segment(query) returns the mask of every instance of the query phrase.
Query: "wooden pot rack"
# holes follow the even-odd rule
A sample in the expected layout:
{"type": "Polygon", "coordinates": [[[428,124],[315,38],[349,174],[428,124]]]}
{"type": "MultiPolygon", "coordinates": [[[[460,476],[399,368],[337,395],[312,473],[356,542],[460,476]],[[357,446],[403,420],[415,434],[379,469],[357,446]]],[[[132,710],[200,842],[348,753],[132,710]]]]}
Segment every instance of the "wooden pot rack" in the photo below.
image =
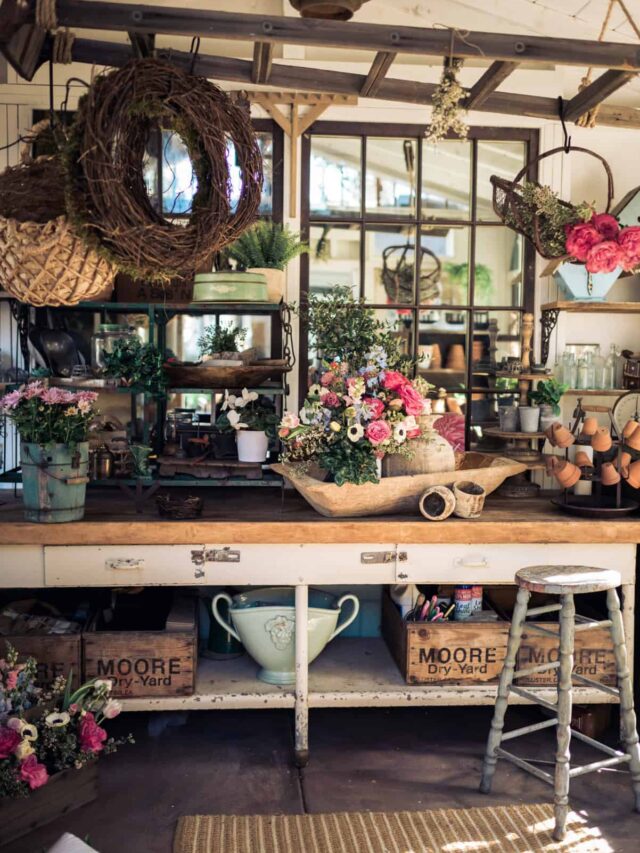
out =
{"type": "MultiPolygon", "coordinates": [[[[496,91],[499,85],[521,64],[546,66],[550,63],[607,69],[566,103],[564,118],[575,121],[633,78],[640,70],[640,50],[636,44],[536,36],[460,31],[455,29],[396,26],[202,10],[79,0],[57,0],[55,7],[57,27],[129,33],[131,45],[79,38],[73,42],[72,59],[94,65],[121,66],[132,57],[154,53],[154,34],[254,42],[254,61],[204,54],[157,49],[154,54],[205,77],[248,85],[267,84],[276,88],[304,90],[429,105],[436,85],[385,76],[398,55],[406,54],[430,57],[486,58],[491,63],[468,92],[464,106],[474,110],[554,120],[558,118],[558,99],[496,91]],[[356,51],[376,52],[370,70],[366,75],[273,63],[274,45],[320,46],[342,49],[350,62],[356,51]]],[[[3,0],[0,10],[0,50],[21,77],[30,80],[41,65],[52,57],[53,39],[45,29],[36,25],[36,0],[3,0]]],[[[597,119],[602,125],[640,127],[640,110],[602,104],[597,119]]]]}

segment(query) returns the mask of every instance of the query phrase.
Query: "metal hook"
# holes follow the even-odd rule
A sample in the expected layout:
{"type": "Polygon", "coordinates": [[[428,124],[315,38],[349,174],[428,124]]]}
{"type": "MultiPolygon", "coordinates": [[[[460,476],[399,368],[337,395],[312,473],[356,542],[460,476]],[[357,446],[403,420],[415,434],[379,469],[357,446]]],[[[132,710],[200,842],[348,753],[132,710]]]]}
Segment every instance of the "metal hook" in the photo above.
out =
{"type": "Polygon", "coordinates": [[[190,74],[193,75],[196,61],[197,59],[200,47],[200,37],[193,37],[190,48],[190,53],[192,54],[192,58],[190,68],[190,74]]]}
{"type": "Polygon", "coordinates": [[[571,138],[568,133],[564,116],[564,100],[562,96],[558,96],[558,103],[559,117],[561,124],[564,138],[563,143],[564,152],[569,153],[571,146],[571,138]]]}

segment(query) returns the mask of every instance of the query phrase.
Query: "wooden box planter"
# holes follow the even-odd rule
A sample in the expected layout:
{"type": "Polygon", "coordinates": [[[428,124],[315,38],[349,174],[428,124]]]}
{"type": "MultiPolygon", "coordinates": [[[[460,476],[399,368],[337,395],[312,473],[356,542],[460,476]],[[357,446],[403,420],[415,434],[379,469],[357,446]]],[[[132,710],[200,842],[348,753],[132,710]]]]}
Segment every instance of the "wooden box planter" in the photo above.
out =
{"type": "Polygon", "coordinates": [[[391,653],[408,684],[450,684],[471,685],[497,682],[506,654],[508,636],[510,624],[504,621],[486,622],[465,622],[417,623],[405,622],[386,591],[382,600],[382,633],[391,653]]]}
{"type": "Polygon", "coordinates": [[[46,784],[32,792],[25,798],[0,800],[0,847],[80,807],[97,799],[98,763],[94,761],[86,765],[81,769],[70,768],[52,776],[46,784]]]}
{"type": "Polygon", "coordinates": [[[113,684],[113,696],[121,698],[161,697],[166,696],[189,696],[195,691],[195,679],[197,660],[197,625],[194,599],[176,599],[167,618],[165,630],[155,631],[99,631],[95,623],[83,634],[84,680],[95,677],[112,679],[113,684]]]}
{"type": "Polygon", "coordinates": [[[82,640],[80,632],[75,634],[49,634],[43,635],[31,634],[15,635],[2,638],[15,647],[19,654],[19,660],[23,661],[29,657],[35,658],[38,664],[36,686],[41,687],[49,687],[56,678],[61,676],[68,677],[72,671],[73,682],[77,687],[82,671],[82,640]]]}

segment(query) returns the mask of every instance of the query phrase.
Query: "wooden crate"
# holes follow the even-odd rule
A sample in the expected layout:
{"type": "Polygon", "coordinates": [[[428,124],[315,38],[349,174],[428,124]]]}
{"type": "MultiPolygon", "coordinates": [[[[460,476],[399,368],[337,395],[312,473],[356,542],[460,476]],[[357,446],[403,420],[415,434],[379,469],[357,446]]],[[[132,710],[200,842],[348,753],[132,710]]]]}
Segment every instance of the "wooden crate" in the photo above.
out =
{"type": "MultiPolygon", "coordinates": [[[[608,629],[602,628],[575,633],[574,667],[573,672],[603,684],[616,686],[616,669],[611,635],[608,629]]],[[[555,639],[530,630],[524,627],[518,659],[518,670],[559,660],[559,641],[555,639]]],[[[519,685],[555,686],[557,682],[558,670],[549,670],[516,680],[519,685]]],[[[557,630],[557,623],[533,623],[552,630],[557,630]]],[[[576,680],[576,687],[581,685],[576,680]]]]}
{"type": "Polygon", "coordinates": [[[68,677],[72,672],[73,684],[77,686],[82,673],[82,644],[81,633],[51,635],[26,634],[3,637],[2,639],[14,646],[20,655],[19,660],[23,661],[28,657],[34,657],[38,663],[36,685],[40,687],[49,687],[58,676],[68,677]]]}
{"type": "Polygon", "coordinates": [[[84,678],[89,679],[94,677],[107,678],[113,680],[113,696],[122,698],[140,697],[187,696],[194,694],[197,659],[197,625],[194,599],[176,599],[168,616],[166,629],[159,631],[96,631],[94,626],[83,634],[84,678]]]}
{"type": "Polygon", "coordinates": [[[508,636],[510,624],[504,621],[488,622],[464,622],[414,623],[404,621],[394,603],[385,590],[382,606],[382,634],[407,683],[414,684],[450,684],[471,685],[497,682],[506,654],[508,636]]]}

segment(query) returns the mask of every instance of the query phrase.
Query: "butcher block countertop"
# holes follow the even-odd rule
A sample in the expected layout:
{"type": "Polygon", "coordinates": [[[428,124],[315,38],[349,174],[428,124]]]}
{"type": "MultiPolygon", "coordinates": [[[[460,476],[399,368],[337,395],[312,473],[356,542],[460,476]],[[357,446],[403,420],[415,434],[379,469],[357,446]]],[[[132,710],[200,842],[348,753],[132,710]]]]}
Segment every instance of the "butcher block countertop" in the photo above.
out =
{"type": "Polygon", "coordinates": [[[518,500],[490,496],[480,519],[466,520],[452,517],[443,522],[428,522],[419,515],[378,516],[339,519],[323,518],[293,491],[218,488],[192,491],[205,497],[203,517],[195,520],[178,521],[159,518],[153,498],[146,502],[142,514],[137,514],[132,500],[115,490],[89,490],[84,521],[63,524],[37,524],[24,521],[21,503],[8,492],[0,493],[0,545],[81,545],[132,544],[148,545],[232,542],[242,544],[335,544],[365,542],[370,543],[439,544],[530,543],[640,543],[640,514],[614,520],[596,520],[572,517],[555,508],[546,497],[518,500]]]}

